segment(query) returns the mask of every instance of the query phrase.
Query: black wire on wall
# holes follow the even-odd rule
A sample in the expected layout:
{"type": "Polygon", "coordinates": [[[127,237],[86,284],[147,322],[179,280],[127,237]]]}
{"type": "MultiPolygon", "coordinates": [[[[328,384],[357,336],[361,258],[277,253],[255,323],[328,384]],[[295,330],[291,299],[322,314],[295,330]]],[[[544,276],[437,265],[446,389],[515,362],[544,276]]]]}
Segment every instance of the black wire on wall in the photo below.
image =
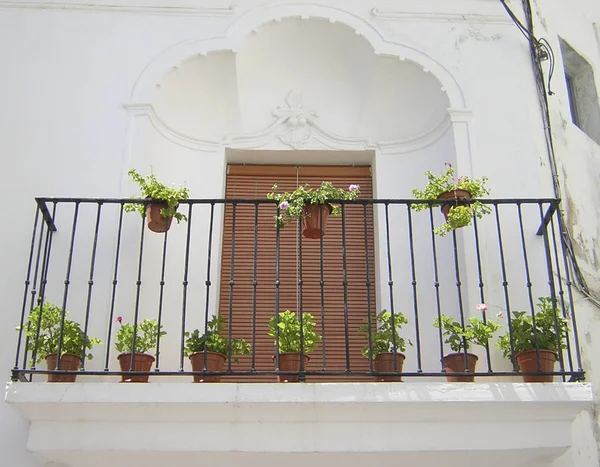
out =
{"type": "MultiPolygon", "coordinates": [[[[507,4],[505,0],[499,0],[521,33],[525,36],[529,43],[531,58],[538,95],[541,107],[545,138],[552,176],[555,197],[561,199],[561,193],[560,182],[557,168],[548,97],[554,94],[551,90],[551,81],[554,70],[554,56],[551,46],[545,38],[537,39],[534,34],[533,14],[530,0],[522,0],[527,26],[524,26],[507,4]],[[548,85],[546,86],[542,64],[544,60],[549,60],[548,85]]],[[[558,209],[558,220],[560,235],[565,247],[573,272],[575,285],[591,302],[600,308],[600,300],[591,294],[577,261],[574,251],[572,239],[566,227],[564,210],[558,209]]]]}

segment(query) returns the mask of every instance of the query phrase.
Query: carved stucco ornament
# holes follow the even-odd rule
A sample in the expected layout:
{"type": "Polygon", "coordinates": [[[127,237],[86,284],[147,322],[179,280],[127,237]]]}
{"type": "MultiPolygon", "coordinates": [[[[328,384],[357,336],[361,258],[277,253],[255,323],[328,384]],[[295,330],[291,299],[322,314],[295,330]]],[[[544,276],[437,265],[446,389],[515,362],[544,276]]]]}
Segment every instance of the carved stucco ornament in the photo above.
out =
{"type": "Polygon", "coordinates": [[[277,137],[285,144],[295,149],[299,149],[310,139],[312,132],[312,126],[314,119],[318,118],[316,113],[310,110],[304,109],[302,96],[298,92],[292,91],[286,96],[286,105],[278,108],[273,111],[273,115],[278,117],[280,125],[282,125],[282,133],[277,137]]]}

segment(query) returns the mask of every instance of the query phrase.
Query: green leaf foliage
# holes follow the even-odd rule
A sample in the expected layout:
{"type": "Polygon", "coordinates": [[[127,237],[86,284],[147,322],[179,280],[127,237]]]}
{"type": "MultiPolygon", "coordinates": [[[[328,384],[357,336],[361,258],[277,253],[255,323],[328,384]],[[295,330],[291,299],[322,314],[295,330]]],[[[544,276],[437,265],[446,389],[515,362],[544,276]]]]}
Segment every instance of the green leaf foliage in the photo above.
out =
{"type": "MultiPolygon", "coordinates": [[[[232,339],[231,346],[227,338],[221,335],[225,328],[226,321],[224,317],[220,316],[214,316],[208,321],[206,334],[200,334],[200,330],[196,329],[192,333],[186,332],[185,335],[186,340],[185,342],[184,353],[186,357],[194,353],[203,352],[206,348],[206,351],[218,353],[228,357],[231,351],[231,356],[242,355],[249,355],[251,351],[251,346],[243,339],[232,339]]],[[[238,362],[238,358],[234,358],[233,361],[238,362]]]]}
{"type": "MultiPolygon", "coordinates": [[[[276,222],[276,227],[283,228],[294,220],[304,218],[304,205],[323,205],[329,200],[354,200],[358,198],[360,194],[360,189],[359,185],[350,185],[349,189],[345,190],[340,188],[335,188],[331,182],[323,181],[319,188],[315,189],[311,188],[308,184],[301,186],[291,193],[286,192],[282,193],[277,193],[278,185],[273,185],[272,192],[267,194],[267,199],[276,200],[281,210],[280,216],[275,216],[276,222]]],[[[341,216],[341,205],[331,205],[333,216],[341,216]]]]}
{"type": "Polygon", "coordinates": [[[121,318],[116,319],[121,325],[116,334],[115,348],[121,353],[145,353],[152,349],[156,348],[159,335],[161,337],[167,334],[160,325],[160,330],[156,320],[145,319],[136,326],[135,333],[136,337],[135,344],[135,350],[132,351],[134,331],[134,325],[129,323],[122,323],[121,318]]]}
{"type": "Polygon", "coordinates": [[[537,306],[538,310],[534,315],[535,319],[535,329],[533,324],[534,320],[530,312],[518,311],[512,313],[511,324],[514,354],[512,355],[510,335],[508,331],[499,339],[497,346],[503,353],[506,358],[510,357],[527,350],[548,350],[556,352],[560,351],[566,344],[568,328],[568,320],[564,318],[556,305],[556,300],[553,301],[550,297],[539,297],[537,306]]]}
{"type": "MultiPolygon", "coordinates": [[[[183,220],[187,222],[187,218],[184,214],[176,212],[180,201],[185,200],[189,198],[189,191],[185,186],[178,189],[169,187],[157,181],[156,177],[152,174],[144,177],[138,173],[135,169],[130,169],[128,175],[140,186],[141,196],[132,198],[137,199],[143,199],[150,198],[161,202],[168,205],[166,208],[161,209],[161,215],[165,218],[172,217],[176,219],[178,223],[183,220]]],[[[130,203],[123,206],[126,212],[138,211],[143,217],[147,205],[140,203],[130,203]]]]}
{"type": "MultiPolygon", "coordinates": [[[[392,320],[391,312],[384,309],[377,316],[377,329],[369,328],[368,319],[365,319],[365,324],[359,327],[358,332],[365,334],[365,339],[369,340],[369,333],[371,337],[372,358],[377,357],[380,353],[394,352],[394,339],[397,353],[406,351],[406,341],[399,333],[403,325],[408,323],[407,318],[400,312],[395,312],[392,320]]],[[[369,358],[369,345],[367,344],[361,351],[364,357],[369,358]]],[[[412,345],[410,341],[407,342],[412,345]]]]}
{"type": "MultiPolygon", "coordinates": [[[[269,320],[269,331],[268,336],[275,339],[274,345],[277,345],[277,335],[276,330],[278,327],[279,347],[279,353],[297,352],[301,352],[300,332],[301,328],[300,321],[297,315],[289,310],[278,313],[279,321],[277,324],[275,316],[269,320]]],[[[302,352],[309,353],[313,351],[321,340],[321,336],[315,331],[316,325],[312,314],[305,312],[302,315],[302,335],[303,341],[302,352]]]]}
{"type": "Polygon", "coordinates": [[[434,327],[442,329],[442,334],[445,339],[445,343],[450,345],[453,352],[460,352],[464,350],[469,350],[470,345],[486,346],[489,341],[493,336],[501,327],[499,323],[489,320],[485,322],[481,319],[474,317],[469,318],[468,323],[464,327],[452,318],[445,315],[441,315],[440,319],[436,318],[434,322],[434,327]]]}
{"type": "MultiPolygon", "coordinates": [[[[455,170],[449,163],[447,170],[438,177],[428,170],[425,174],[428,180],[428,184],[423,190],[413,189],[412,193],[416,200],[438,200],[441,194],[459,189],[469,192],[472,198],[476,199],[490,194],[490,190],[485,187],[488,179],[485,176],[480,179],[472,179],[466,176],[462,176],[455,180],[455,170]]],[[[461,205],[451,206],[446,223],[445,223],[433,230],[438,235],[443,236],[455,229],[470,225],[474,216],[481,218],[485,215],[491,213],[491,207],[478,201],[466,205],[461,205]]],[[[420,204],[412,204],[411,208],[417,211],[421,211],[433,207],[439,207],[440,203],[424,203],[420,204]]]]}
{"type": "MultiPolygon", "coordinates": [[[[40,363],[47,355],[57,353],[60,337],[61,322],[63,318],[63,312],[61,308],[48,301],[44,301],[43,306],[38,306],[31,311],[27,321],[22,328],[28,341],[27,348],[30,352],[36,352],[36,361],[29,364],[40,363]]],[[[71,354],[79,356],[83,355],[84,347],[90,349],[97,344],[102,344],[99,339],[86,336],[78,323],[65,318],[62,332],[61,357],[65,354],[71,354]]],[[[92,359],[94,355],[86,352],[87,359],[92,359]]],[[[18,332],[22,327],[17,327],[18,332]]]]}

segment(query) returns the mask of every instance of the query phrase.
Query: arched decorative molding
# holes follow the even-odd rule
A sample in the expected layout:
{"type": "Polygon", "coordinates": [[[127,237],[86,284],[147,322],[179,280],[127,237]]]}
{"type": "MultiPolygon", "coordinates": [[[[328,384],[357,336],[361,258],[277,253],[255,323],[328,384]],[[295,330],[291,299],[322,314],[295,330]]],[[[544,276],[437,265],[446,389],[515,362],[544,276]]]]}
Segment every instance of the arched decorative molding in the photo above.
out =
{"type": "Polygon", "coordinates": [[[265,128],[254,133],[225,135],[220,139],[201,139],[182,134],[166,125],[155,112],[151,104],[129,104],[125,106],[131,116],[146,116],[152,125],[162,136],[178,145],[204,152],[214,152],[226,147],[234,149],[254,149],[278,146],[289,149],[326,149],[342,151],[359,151],[378,148],[382,154],[400,154],[424,148],[432,144],[444,135],[454,121],[466,121],[465,119],[456,120],[456,115],[468,117],[471,112],[451,109],[451,114],[429,130],[417,135],[401,140],[376,142],[367,136],[349,137],[336,134],[327,130],[320,125],[316,113],[303,108],[301,96],[293,91],[286,96],[286,104],[278,107],[273,111],[274,121],[265,128]]]}
{"type": "Polygon", "coordinates": [[[398,141],[383,141],[378,143],[378,146],[382,154],[400,154],[415,151],[430,146],[440,139],[452,126],[452,119],[447,117],[429,131],[413,137],[398,141]]]}
{"type": "Polygon", "coordinates": [[[151,104],[128,104],[124,106],[132,117],[146,116],[154,128],[165,138],[180,146],[204,152],[213,152],[221,148],[221,142],[216,140],[206,140],[190,137],[182,134],[165,125],[156,114],[151,104]]]}
{"type": "Polygon", "coordinates": [[[467,106],[461,89],[453,75],[444,66],[427,54],[410,46],[392,42],[387,40],[377,26],[369,22],[364,18],[340,8],[324,5],[291,3],[287,4],[267,5],[254,8],[236,17],[222,36],[206,39],[186,41],[176,44],[155,58],[142,72],[134,86],[131,98],[132,103],[149,103],[156,85],[167,71],[189,57],[196,55],[204,55],[210,52],[222,51],[226,50],[235,52],[249,34],[267,22],[290,17],[308,18],[313,17],[327,20],[333,23],[338,22],[346,25],[369,42],[377,55],[383,54],[397,57],[401,60],[410,60],[435,76],[440,83],[442,90],[447,94],[451,107],[461,109],[467,106]]]}

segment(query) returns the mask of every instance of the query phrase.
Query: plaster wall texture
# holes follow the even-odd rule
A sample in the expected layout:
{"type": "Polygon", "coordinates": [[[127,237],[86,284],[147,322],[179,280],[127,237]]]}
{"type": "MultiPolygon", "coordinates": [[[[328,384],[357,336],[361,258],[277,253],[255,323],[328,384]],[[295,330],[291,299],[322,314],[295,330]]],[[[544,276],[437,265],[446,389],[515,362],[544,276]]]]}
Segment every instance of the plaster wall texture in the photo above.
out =
{"type": "MultiPolygon", "coordinates": [[[[35,196],[127,197],[136,191],[125,176],[129,167],[153,171],[168,183],[186,183],[195,199],[223,197],[227,161],[265,162],[277,150],[280,163],[327,162],[327,150],[347,151],[339,161],[348,163],[358,154],[372,166],[376,198],[406,198],[412,188],[424,185],[423,171],[441,172],[447,160],[462,174],[487,177],[494,197],[553,197],[552,178],[527,44],[498,2],[489,0],[377,2],[347,1],[268,3],[257,0],[231,3],[218,0],[205,7],[201,2],[130,1],[117,5],[99,0],[93,4],[0,1],[0,58],[5,86],[1,89],[0,135],[9,180],[3,187],[10,227],[2,232],[5,248],[0,284],[6,324],[0,332],[5,342],[0,359],[0,370],[8,377],[13,361],[14,326],[20,309],[35,196]],[[296,98],[317,115],[298,147],[288,141],[289,122],[274,116],[272,111],[292,109],[296,98]]],[[[557,36],[561,36],[597,70],[600,63],[600,12],[595,2],[578,0],[577,8],[543,0],[535,3],[537,35],[546,37],[555,50],[557,66],[550,103],[564,207],[580,264],[593,291],[600,291],[596,254],[598,233],[597,191],[599,146],[570,122],[557,36]]],[[[90,334],[104,338],[111,284],[117,213],[105,208],[98,254],[90,334]]],[[[175,340],[166,340],[160,356],[164,363],[178,360],[177,324],[181,307],[181,274],[185,228],[171,229],[165,293],[165,327],[175,340]]],[[[85,304],[95,206],[81,209],[69,301],[73,316],[80,319],[85,304]]],[[[27,425],[4,403],[0,409],[0,450],[9,465],[37,465],[25,451],[27,425]]],[[[600,372],[593,358],[594,336],[598,336],[598,310],[583,298],[576,301],[586,371],[597,389],[600,372]]],[[[492,218],[481,221],[482,248],[491,253],[485,278],[488,307],[495,312],[504,308],[492,218]]],[[[62,277],[70,235],[71,209],[58,211],[51,276],[62,277]]],[[[150,317],[155,317],[160,268],[158,255],[146,255],[141,309],[150,317]]],[[[513,309],[525,308],[527,296],[519,243],[506,244],[512,282],[513,309]]],[[[126,319],[134,301],[136,255],[129,255],[121,264],[121,288],[116,308],[126,319]]],[[[583,415],[573,428],[583,445],[574,465],[594,465],[592,416],[583,415]]],[[[190,283],[204,284],[207,228],[197,227],[190,283]]],[[[533,261],[543,265],[543,244],[535,235],[540,215],[532,211],[524,219],[533,261]]],[[[436,338],[429,324],[434,313],[432,287],[418,290],[426,337],[436,338]]],[[[409,268],[397,266],[395,296],[411,296],[409,268]]],[[[477,275],[467,240],[458,237],[466,249],[461,264],[466,285],[477,275]]],[[[125,217],[124,244],[138,244],[139,218],[125,217]]],[[[541,268],[533,270],[534,296],[547,295],[547,273],[541,268]]],[[[377,230],[378,271],[385,271],[384,229],[377,230]]],[[[387,306],[387,277],[381,272],[378,287],[378,308],[387,306]]],[[[205,292],[199,285],[189,297],[189,309],[202,308],[205,292]]],[[[477,287],[463,287],[469,314],[479,300],[477,287]]],[[[61,279],[49,283],[47,296],[59,302],[64,287],[61,279]]],[[[392,250],[397,265],[410,264],[406,249],[399,242],[392,250]]],[[[428,261],[417,265],[420,282],[430,285],[432,270],[428,261]]],[[[391,212],[392,229],[406,231],[406,213],[391,212]]],[[[440,293],[449,298],[454,289],[451,271],[446,273],[440,293]]],[[[441,259],[451,261],[450,238],[440,240],[441,259]]],[[[425,351],[422,365],[435,367],[440,355],[425,351]]],[[[427,236],[415,245],[417,255],[428,254],[427,236]]],[[[161,238],[148,237],[147,249],[160,248],[161,238]]],[[[408,351],[408,370],[415,370],[415,351],[408,351]]],[[[417,232],[427,232],[427,220],[416,219],[417,232]]],[[[89,362],[89,369],[102,369],[102,357],[89,362]]],[[[212,286],[210,303],[217,304],[218,283],[212,286]]],[[[514,215],[502,228],[517,228],[514,215]]],[[[522,17],[520,2],[511,1],[512,8],[522,17]]],[[[497,369],[509,369],[496,353],[497,369]]],[[[206,219],[207,211],[197,210],[194,218],[206,219]]],[[[199,326],[203,318],[191,318],[190,325],[199,326]]],[[[216,225],[220,225],[222,212],[217,208],[216,225]]],[[[213,247],[220,251],[219,234],[213,247]]]]}

